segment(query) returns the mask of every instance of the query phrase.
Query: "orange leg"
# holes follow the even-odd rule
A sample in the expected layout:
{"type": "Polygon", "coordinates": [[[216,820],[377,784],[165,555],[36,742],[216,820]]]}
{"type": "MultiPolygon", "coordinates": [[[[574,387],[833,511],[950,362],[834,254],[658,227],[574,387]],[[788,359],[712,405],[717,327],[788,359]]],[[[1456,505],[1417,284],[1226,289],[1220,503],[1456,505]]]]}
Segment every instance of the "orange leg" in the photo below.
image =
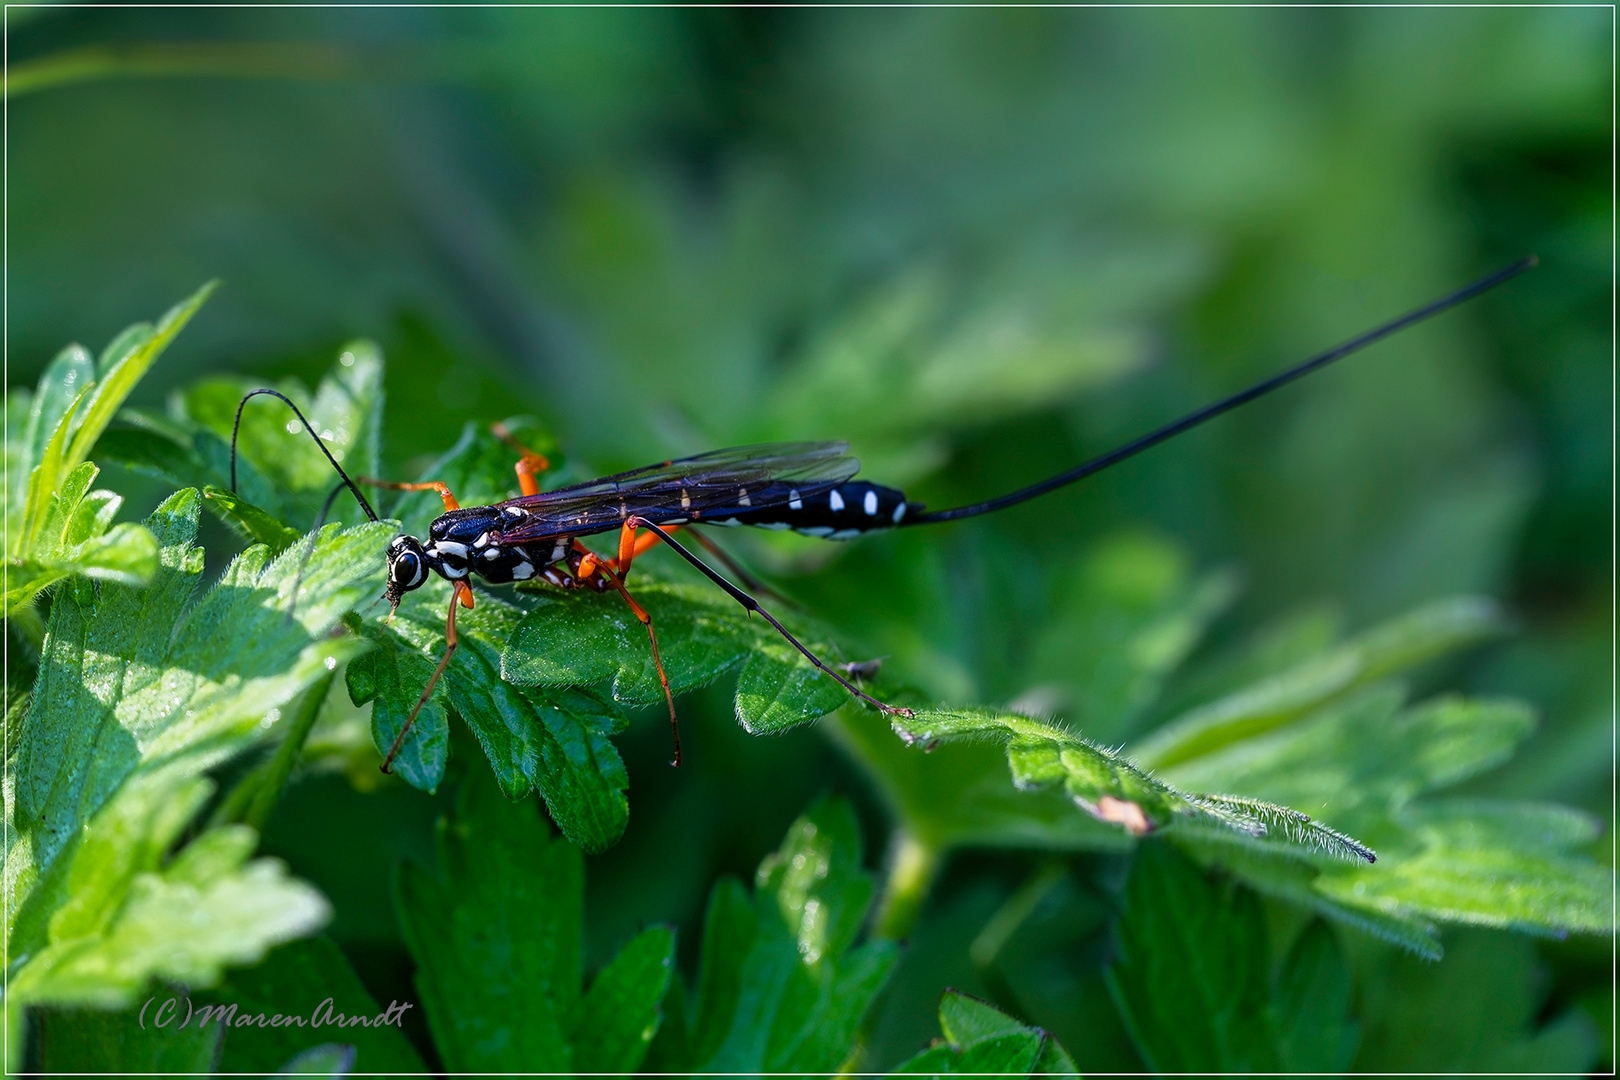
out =
{"type": "Polygon", "coordinates": [[[469,609],[474,608],[474,599],[470,588],[465,581],[456,581],[448,610],[446,628],[446,649],[438,665],[389,750],[381,766],[381,771],[386,774],[391,772],[391,764],[402,747],[406,737],[447,666],[457,646],[456,622],[457,602],[469,609]]]}
{"type": "Polygon", "coordinates": [[[388,489],[406,491],[435,490],[440,496],[447,512],[459,509],[459,505],[446,484],[440,481],[412,482],[395,482],[366,477],[356,477],[357,481],[371,486],[388,489]]]}
{"type": "MultiPolygon", "coordinates": [[[[627,576],[634,559],[662,541],[658,534],[650,532],[637,538],[638,527],[627,524],[621,530],[617,558],[607,559],[585,549],[576,542],[575,548],[584,554],[576,574],[580,579],[588,578],[600,567],[609,567],[622,578],[627,576]]],[[[676,532],[681,526],[672,525],[664,527],[666,532],[676,532]]]]}
{"type": "Polygon", "coordinates": [[[624,599],[637,619],[643,624],[648,633],[655,666],[668,706],[674,747],[673,766],[679,766],[681,762],[681,751],[677,716],[671,688],[662,664],[655,632],[650,615],[628,592],[619,573],[603,561],[597,559],[575,540],[574,547],[585,554],[585,560],[581,564],[580,579],[586,578],[592,571],[605,577],[624,599]],[[591,564],[590,569],[586,569],[587,564],[591,564]]]}
{"type": "Polygon", "coordinates": [[[492,427],[492,431],[497,437],[520,453],[521,457],[515,468],[521,492],[525,496],[538,494],[539,486],[535,478],[537,474],[549,469],[549,461],[542,455],[528,448],[518,441],[502,423],[496,422],[492,427]]]}

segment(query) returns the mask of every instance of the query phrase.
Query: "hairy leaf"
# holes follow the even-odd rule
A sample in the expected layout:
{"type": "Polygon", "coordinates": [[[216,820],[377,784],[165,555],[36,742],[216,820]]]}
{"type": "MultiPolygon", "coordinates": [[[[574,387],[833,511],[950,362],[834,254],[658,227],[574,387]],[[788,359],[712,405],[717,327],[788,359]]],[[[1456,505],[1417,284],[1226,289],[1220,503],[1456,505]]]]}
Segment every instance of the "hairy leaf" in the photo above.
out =
{"type": "Polygon", "coordinates": [[[1523,704],[1444,697],[1404,709],[1399,689],[1374,689],[1265,735],[1165,771],[1166,780],[1246,791],[1330,816],[1377,841],[1384,856],[1377,868],[1316,870],[1252,878],[1256,885],[1393,938],[1427,955],[1439,954],[1431,929],[1434,921],[1462,922],[1546,932],[1604,932],[1610,927],[1609,874],[1588,860],[1566,853],[1590,835],[1592,823],[1573,811],[1516,802],[1416,801],[1505,761],[1534,728],[1532,713],[1523,704]]]}
{"type": "Polygon", "coordinates": [[[554,839],[531,805],[519,808],[507,805],[494,786],[474,772],[458,793],[456,814],[440,823],[437,872],[404,864],[396,881],[396,908],[418,968],[417,985],[439,1052],[450,1071],[582,1071],[600,1066],[636,1070],[658,1026],[660,1001],[671,977],[674,942],[669,930],[649,930],[630,943],[597,978],[589,993],[582,993],[583,860],[578,849],[554,839]]]}
{"type": "MultiPolygon", "coordinates": [[[[443,776],[446,729],[443,708],[447,702],[472,727],[508,797],[517,799],[533,788],[541,792],[553,817],[568,838],[593,852],[615,844],[628,822],[627,773],[609,737],[622,731],[628,720],[613,703],[583,691],[565,690],[534,693],[500,680],[500,658],[522,612],[485,593],[473,610],[458,614],[458,649],[403,747],[400,773],[414,785],[432,790],[443,776]]],[[[357,705],[373,700],[373,731],[379,749],[391,746],[445,647],[444,622],[451,590],[437,581],[409,596],[387,627],[367,626],[363,631],[379,648],[349,667],[349,692],[357,705]]]]}
{"type": "Polygon", "coordinates": [[[1097,819],[1117,825],[1132,835],[1142,836],[1179,821],[1218,826],[1264,842],[1268,847],[1291,848],[1338,858],[1372,861],[1372,853],[1357,841],[1285,807],[1257,800],[1187,794],[1153,777],[1119,755],[1046,722],[1001,710],[919,711],[914,717],[893,719],[893,728],[905,742],[925,748],[948,739],[992,739],[1003,743],[1014,786],[1025,791],[1059,787],[1076,805],[1097,819]]]}
{"type": "Polygon", "coordinates": [[[12,956],[29,956],[10,986],[24,1001],[124,1001],[154,973],[200,985],[218,978],[220,964],[253,961],[270,945],[307,932],[326,918],[325,901],[269,862],[246,863],[254,842],[250,829],[205,832],[166,863],[164,856],[208,795],[200,773],[262,740],[275,726],[283,705],[364,644],[350,635],[329,633],[374,578],[386,526],[323,530],[306,562],[297,549],[273,561],[262,546],[242,553],[208,593],[192,604],[203,553],[193,546],[201,503],[196,491],[180,491],[145,522],[159,543],[160,570],[145,590],[119,584],[76,582],[57,596],[7,798],[12,832],[6,868],[12,956]]]}
{"type": "Polygon", "coordinates": [[[156,541],[145,527],[130,523],[110,525],[123,500],[107,490],[89,490],[99,470],[86,460],[66,476],[61,490],[53,495],[45,519],[32,548],[23,556],[5,561],[5,613],[8,617],[31,602],[40,591],[71,575],[139,585],[149,579],[157,568],[156,541]]]}

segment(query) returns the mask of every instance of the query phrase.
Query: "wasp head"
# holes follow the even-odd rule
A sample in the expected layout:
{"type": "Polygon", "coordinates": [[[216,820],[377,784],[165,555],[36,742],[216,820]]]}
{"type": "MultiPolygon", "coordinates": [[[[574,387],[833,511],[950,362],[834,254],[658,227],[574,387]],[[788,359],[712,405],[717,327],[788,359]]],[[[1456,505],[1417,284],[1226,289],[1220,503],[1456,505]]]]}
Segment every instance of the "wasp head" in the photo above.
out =
{"type": "Polygon", "coordinates": [[[405,593],[420,587],[427,579],[429,567],[427,557],[420,542],[412,536],[402,535],[392,540],[387,550],[388,578],[385,595],[390,604],[390,619],[405,593]]]}

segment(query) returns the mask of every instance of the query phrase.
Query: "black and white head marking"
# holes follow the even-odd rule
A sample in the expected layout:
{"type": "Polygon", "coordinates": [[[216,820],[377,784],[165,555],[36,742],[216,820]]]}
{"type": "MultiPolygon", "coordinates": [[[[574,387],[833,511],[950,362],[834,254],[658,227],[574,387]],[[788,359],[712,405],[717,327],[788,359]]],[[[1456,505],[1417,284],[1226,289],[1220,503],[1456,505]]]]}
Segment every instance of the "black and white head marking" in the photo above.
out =
{"type": "Polygon", "coordinates": [[[419,587],[426,581],[429,570],[428,554],[417,539],[408,535],[400,535],[390,542],[386,553],[388,578],[385,594],[392,608],[396,609],[405,593],[419,587]]]}

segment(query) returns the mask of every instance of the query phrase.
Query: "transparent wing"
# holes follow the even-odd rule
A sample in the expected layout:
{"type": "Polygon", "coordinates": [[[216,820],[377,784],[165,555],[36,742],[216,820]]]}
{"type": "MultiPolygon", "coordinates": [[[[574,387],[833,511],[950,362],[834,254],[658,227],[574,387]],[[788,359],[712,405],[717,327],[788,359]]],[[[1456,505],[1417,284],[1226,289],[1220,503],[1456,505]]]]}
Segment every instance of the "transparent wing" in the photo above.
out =
{"type": "Polygon", "coordinates": [[[516,543],[564,535],[586,535],[617,527],[632,514],[657,522],[703,516],[728,507],[757,509],[787,503],[795,490],[804,498],[852,478],[860,467],[841,441],[767,444],[730,448],[653,465],[499,504],[529,511],[528,519],[502,531],[502,543],[516,543]]]}

